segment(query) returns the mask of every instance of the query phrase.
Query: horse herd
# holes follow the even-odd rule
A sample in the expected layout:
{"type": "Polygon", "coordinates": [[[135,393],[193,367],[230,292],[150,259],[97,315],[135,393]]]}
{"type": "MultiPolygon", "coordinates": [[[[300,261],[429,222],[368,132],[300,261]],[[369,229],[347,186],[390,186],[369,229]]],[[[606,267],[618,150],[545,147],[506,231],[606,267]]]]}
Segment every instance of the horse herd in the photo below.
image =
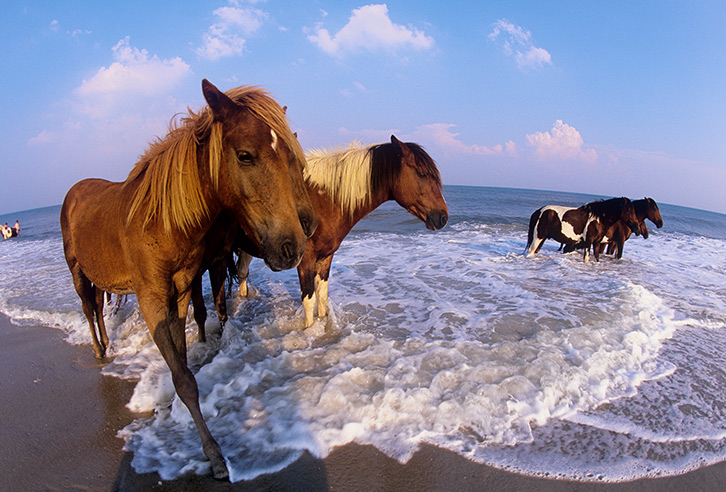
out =
{"type": "MultiPolygon", "coordinates": [[[[60,221],[65,257],[90,328],[95,356],[102,359],[109,342],[103,319],[104,293],[135,294],[142,315],[152,337],[171,372],[175,391],[191,413],[215,479],[226,479],[229,473],[220,447],[211,434],[200,409],[197,383],[187,364],[185,321],[191,300],[202,341],[206,316],[201,284],[203,272],[208,271],[214,300],[221,324],[227,319],[224,283],[233,253],[240,257],[236,266],[243,294],[251,257],[260,257],[273,272],[297,267],[306,326],[313,325],[316,300],[318,316],[326,316],[329,273],[333,256],[354,225],[382,203],[392,199],[422,221],[430,231],[444,228],[449,218],[439,171],[431,157],[417,144],[402,142],[392,135],[390,143],[365,146],[356,143],[333,151],[312,150],[306,156],[287,123],[285,110],[261,88],[242,86],[223,93],[205,79],[201,87],[207,106],[197,113],[191,111],[171,128],[166,136],[151,143],[123,183],[86,178],[69,189],[61,208],[60,221]]],[[[632,233],[647,235],[645,217],[661,228],[662,222],[655,201],[618,198],[567,209],[554,206],[541,207],[531,217],[526,254],[537,253],[546,239],[552,238],[563,244],[566,252],[584,248],[586,262],[591,246],[597,260],[606,243],[614,244],[620,258],[623,241],[632,233]]]]}

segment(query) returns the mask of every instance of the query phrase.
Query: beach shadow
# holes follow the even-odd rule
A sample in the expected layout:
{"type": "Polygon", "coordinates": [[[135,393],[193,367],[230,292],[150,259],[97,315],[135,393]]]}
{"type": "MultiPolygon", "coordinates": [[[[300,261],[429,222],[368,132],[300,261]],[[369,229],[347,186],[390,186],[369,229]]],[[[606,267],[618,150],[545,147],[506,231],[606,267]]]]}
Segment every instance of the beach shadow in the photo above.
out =
{"type": "Polygon", "coordinates": [[[138,474],[133,469],[131,463],[133,456],[131,452],[125,452],[116,481],[112,490],[116,492],[176,492],[180,491],[191,492],[251,492],[274,491],[307,492],[321,492],[330,490],[324,461],[316,458],[306,451],[299,459],[278,473],[261,475],[253,480],[234,483],[216,480],[210,475],[198,475],[190,473],[172,480],[163,481],[157,473],[138,474]]]}

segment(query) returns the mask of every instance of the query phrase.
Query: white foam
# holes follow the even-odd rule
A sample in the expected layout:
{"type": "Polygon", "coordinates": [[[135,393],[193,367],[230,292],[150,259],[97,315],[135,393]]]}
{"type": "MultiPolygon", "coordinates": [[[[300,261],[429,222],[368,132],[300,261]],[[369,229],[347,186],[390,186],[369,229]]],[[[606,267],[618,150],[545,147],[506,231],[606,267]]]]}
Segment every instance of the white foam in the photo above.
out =
{"type": "MultiPolygon", "coordinates": [[[[628,240],[622,261],[604,257],[599,263],[583,264],[579,254],[562,255],[546,244],[539,256],[526,259],[519,254],[527,238],[523,227],[459,223],[433,234],[352,233],[335,256],[330,279],[329,317],[304,330],[296,272],[271,273],[258,261],[251,265],[250,282],[258,294],[244,301],[230,300],[230,318],[222,335],[211,308],[207,344],[200,344],[191,315],[186,322],[190,364],[197,375],[202,409],[211,430],[222,447],[234,481],[281,469],[307,451],[323,458],[335,447],[350,442],[370,444],[402,462],[408,460],[422,442],[433,443],[475,460],[526,473],[590,480],[619,480],[676,473],[726,456],[726,411],[719,401],[726,375],[719,349],[726,343],[726,310],[724,241],[654,232],[649,240],[628,240]]],[[[209,472],[198,437],[187,411],[175,395],[167,369],[150,338],[133,298],[116,313],[107,315],[113,362],[103,369],[106,374],[139,380],[129,408],[154,414],[138,420],[122,431],[139,472],[157,470],[166,479],[188,471],[209,472]]],[[[35,263],[56,295],[42,297],[30,281],[11,290],[0,285],[0,309],[11,316],[63,327],[71,340],[89,343],[88,329],[61,256],[56,253],[48,266],[35,263]]],[[[0,254],[0,276],[13,274],[0,254]]],[[[44,253],[61,246],[57,242],[39,246],[44,253]]],[[[213,304],[205,281],[207,306],[213,304]]],[[[23,257],[38,256],[30,248],[23,257]]]]}

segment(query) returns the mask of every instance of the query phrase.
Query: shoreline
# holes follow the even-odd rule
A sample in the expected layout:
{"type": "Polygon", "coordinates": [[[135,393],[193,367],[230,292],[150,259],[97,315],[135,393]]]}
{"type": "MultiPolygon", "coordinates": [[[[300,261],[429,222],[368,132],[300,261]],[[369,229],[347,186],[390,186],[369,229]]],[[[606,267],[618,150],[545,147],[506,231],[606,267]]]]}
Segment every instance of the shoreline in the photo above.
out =
{"type": "Polygon", "coordinates": [[[307,453],[282,471],[237,483],[218,482],[209,476],[188,475],[169,481],[162,481],[156,473],[137,474],[131,466],[131,453],[123,451],[123,440],[116,437],[117,432],[137,417],[125,407],[133,392],[134,382],[101,375],[102,364],[95,360],[90,345],[76,346],[68,344],[60,331],[48,327],[14,326],[5,315],[0,315],[0,343],[3,348],[0,363],[3,424],[0,428],[0,444],[4,457],[0,462],[0,490],[7,492],[34,490],[135,491],[260,491],[264,490],[347,491],[369,490],[376,491],[520,491],[524,490],[553,491],[654,492],[716,490],[726,487],[726,461],[672,477],[639,479],[631,482],[613,483],[581,482],[525,476],[478,464],[447,450],[425,444],[404,466],[371,446],[350,444],[337,448],[323,461],[307,453]]]}

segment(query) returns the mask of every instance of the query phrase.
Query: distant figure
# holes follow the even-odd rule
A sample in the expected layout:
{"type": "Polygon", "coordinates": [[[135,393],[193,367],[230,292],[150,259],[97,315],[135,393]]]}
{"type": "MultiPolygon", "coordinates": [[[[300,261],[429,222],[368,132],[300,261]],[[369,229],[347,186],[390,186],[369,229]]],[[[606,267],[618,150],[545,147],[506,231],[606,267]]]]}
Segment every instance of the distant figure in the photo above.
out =
{"type": "Polygon", "coordinates": [[[17,219],[13,227],[14,233],[15,236],[19,235],[19,233],[21,230],[21,228],[17,219]]]}
{"type": "Polygon", "coordinates": [[[3,239],[8,239],[14,236],[11,228],[8,226],[7,221],[2,227],[2,231],[3,239]]]}

